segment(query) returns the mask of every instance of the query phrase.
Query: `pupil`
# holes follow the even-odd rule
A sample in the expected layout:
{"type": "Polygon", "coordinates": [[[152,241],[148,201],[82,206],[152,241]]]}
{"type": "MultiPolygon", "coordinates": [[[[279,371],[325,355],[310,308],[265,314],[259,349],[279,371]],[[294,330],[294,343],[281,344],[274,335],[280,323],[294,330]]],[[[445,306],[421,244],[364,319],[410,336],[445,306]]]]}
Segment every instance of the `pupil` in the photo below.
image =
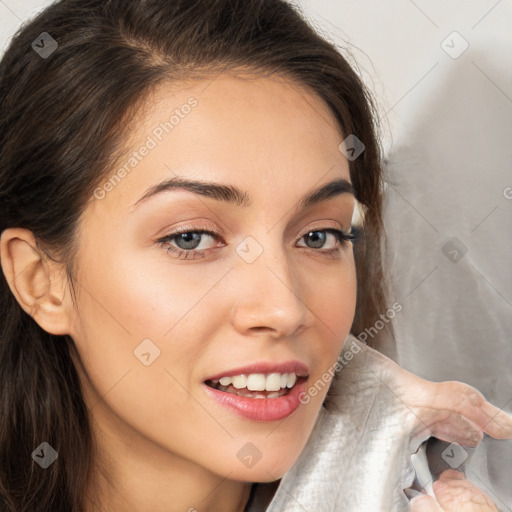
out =
{"type": "Polygon", "coordinates": [[[307,234],[307,239],[311,241],[313,238],[314,248],[319,248],[323,246],[325,242],[325,238],[326,234],[324,232],[320,231],[315,231],[307,234]],[[320,234],[320,236],[317,235],[320,234]],[[316,234],[317,236],[314,235],[316,234]]]}
{"type": "Polygon", "coordinates": [[[201,235],[198,233],[183,233],[179,235],[177,240],[177,244],[180,248],[185,249],[195,249],[199,244],[201,235]],[[182,246],[179,242],[184,242],[186,246],[182,246]]]}

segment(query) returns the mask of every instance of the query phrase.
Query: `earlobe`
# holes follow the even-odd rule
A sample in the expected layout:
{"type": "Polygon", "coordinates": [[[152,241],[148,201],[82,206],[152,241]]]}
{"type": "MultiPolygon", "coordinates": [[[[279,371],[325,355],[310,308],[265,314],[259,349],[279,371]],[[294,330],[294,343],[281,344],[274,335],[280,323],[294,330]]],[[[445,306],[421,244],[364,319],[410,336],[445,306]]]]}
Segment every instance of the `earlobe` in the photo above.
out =
{"type": "Polygon", "coordinates": [[[0,261],[2,269],[11,290],[21,307],[47,332],[58,335],[69,334],[69,316],[66,301],[67,277],[63,265],[47,258],[38,248],[33,233],[29,230],[22,228],[9,228],[4,231],[0,238],[0,261]]]}

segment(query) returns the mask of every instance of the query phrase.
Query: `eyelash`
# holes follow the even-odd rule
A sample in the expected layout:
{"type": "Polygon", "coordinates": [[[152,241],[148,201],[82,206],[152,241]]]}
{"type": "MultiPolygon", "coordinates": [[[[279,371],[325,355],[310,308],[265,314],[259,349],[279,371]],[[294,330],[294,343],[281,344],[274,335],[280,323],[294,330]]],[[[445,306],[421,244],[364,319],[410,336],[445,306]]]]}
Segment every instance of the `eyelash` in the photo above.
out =
{"type": "MultiPolygon", "coordinates": [[[[221,238],[218,234],[212,231],[201,229],[192,229],[188,228],[183,230],[172,233],[156,241],[160,246],[167,246],[166,249],[169,254],[173,254],[176,259],[195,259],[199,257],[204,258],[207,252],[214,248],[200,250],[190,249],[179,249],[168,244],[182,234],[204,234],[209,235],[216,239],[221,238]]],[[[339,253],[340,247],[344,246],[349,242],[353,242],[361,235],[360,230],[353,225],[349,233],[334,228],[316,229],[309,230],[298,239],[300,240],[310,233],[321,232],[332,233],[341,245],[325,251],[318,249],[303,247],[305,248],[328,255],[339,253]]]]}

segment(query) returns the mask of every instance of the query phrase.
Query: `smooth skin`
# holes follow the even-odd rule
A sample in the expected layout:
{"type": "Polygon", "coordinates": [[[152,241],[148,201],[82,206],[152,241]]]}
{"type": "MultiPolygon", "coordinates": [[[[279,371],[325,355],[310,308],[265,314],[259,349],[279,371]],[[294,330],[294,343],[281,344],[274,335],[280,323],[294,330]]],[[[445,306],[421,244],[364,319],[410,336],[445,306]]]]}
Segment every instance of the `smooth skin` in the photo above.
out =
{"type": "MultiPolygon", "coordinates": [[[[282,421],[260,422],[249,420],[220,405],[205,393],[203,381],[210,375],[258,361],[275,362],[298,360],[309,366],[310,382],[315,382],[334,363],[351,326],[355,308],[356,278],[352,243],[341,243],[325,229],[349,231],[356,199],[348,192],[305,209],[297,209],[300,199],[314,189],[334,179],[350,179],[348,162],[338,148],[344,137],[328,107],[313,94],[283,79],[226,75],[185,84],[161,84],[149,98],[129,128],[126,155],[117,162],[122,165],[175,110],[193,96],[198,104],[102,200],[92,197],[79,222],[77,259],[77,307],[73,304],[64,266],[39,255],[32,233],[22,228],[10,228],[1,235],[2,268],[19,303],[48,333],[72,335],[81,359],[76,362],[99,448],[98,465],[87,501],[88,512],[96,510],[242,512],[249,495],[251,482],[277,480],[292,466],[310,435],[328,387],[282,421]],[[247,193],[250,206],[230,204],[183,190],[166,191],[137,203],[149,188],[175,176],[236,186],[247,193]],[[158,242],[177,228],[213,230],[218,236],[202,235],[198,250],[206,251],[196,258],[168,252],[169,245],[179,250],[177,242],[158,242]],[[147,338],[160,349],[160,354],[148,367],[136,358],[133,351],[147,338]],[[235,249],[250,235],[263,251],[253,263],[246,262],[235,249]],[[243,464],[236,453],[249,442],[258,448],[262,458],[251,468],[243,464]],[[325,244],[319,249],[303,236],[319,229],[325,234],[325,244]]],[[[414,381],[419,390],[425,381],[414,381]]]]}

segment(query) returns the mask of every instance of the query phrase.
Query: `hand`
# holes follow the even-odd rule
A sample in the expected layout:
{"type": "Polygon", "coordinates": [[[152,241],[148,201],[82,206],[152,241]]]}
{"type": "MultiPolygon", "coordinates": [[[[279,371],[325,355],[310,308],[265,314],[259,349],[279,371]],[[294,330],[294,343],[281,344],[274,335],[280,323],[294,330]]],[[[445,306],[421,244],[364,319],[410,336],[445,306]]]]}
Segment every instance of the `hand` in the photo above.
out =
{"type": "MultiPolygon", "coordinates": [[[[391,361],[383,375],[389,379],[387,383],[396,395],[409,409],[414,428],[412,438],[417,437],[420,441],[429,436],[434,436],[444,441],[456,443],[467,446],[477,445],[483,437],[483,431],[495,439],[512,439],[512,417],[491,404],[474,388],[466,384],[454,381],[435,383],[422,379],[398,366],[391,361]]],[[[437,481],[432,484],[436,500],[426,494],[411,501],[411,512],[499,512],[490,498],[470,481],[466,480],[463,473],[453,470],[449,470],[442,473],[437,481]]]]}
{"type": "Polygon", "coordinates": [[[466,479],[462,473],[453,470],[449,470],[442,473],[439,479],[433,484],[434,492],[438,505],[433,498],[427,495],[414,498],[411,502],[411,512],[498,512],[496,507],[487,495],[466,479]]]}
{"type": "Polygon", "coordinates": [[[484,432],[495,439],[512,439],[512,418],[500,409],[487,402],[483,395],[473,387],[457,381],[449,381],[438,383],[423,379],[402,368],[388,358],[380,378],[406,406],[409,410],[413,426],[412,438],[418,437],[422,440],[432,436],[444,441],[456,443],[467,446],[475,446],[482,440],[484,432]]]}

